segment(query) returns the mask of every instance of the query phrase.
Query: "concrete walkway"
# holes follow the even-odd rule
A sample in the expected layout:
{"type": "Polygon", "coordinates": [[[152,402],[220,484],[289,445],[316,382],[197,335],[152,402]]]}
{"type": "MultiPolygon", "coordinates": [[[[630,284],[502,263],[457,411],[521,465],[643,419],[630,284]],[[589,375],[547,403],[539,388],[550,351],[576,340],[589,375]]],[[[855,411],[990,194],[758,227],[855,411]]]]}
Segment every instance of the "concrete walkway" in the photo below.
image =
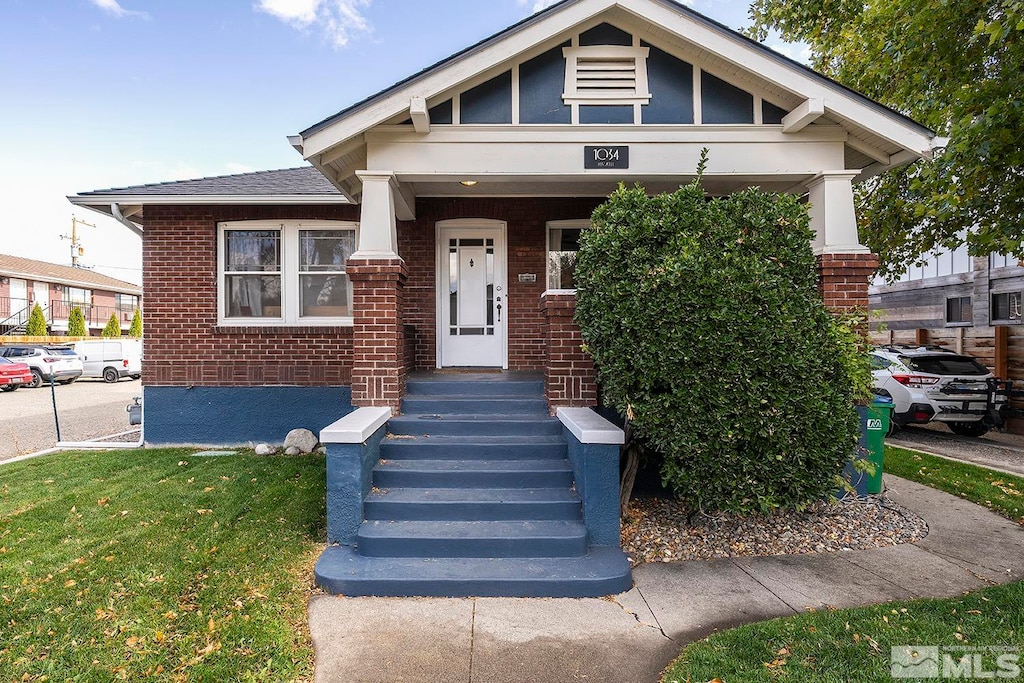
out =
{"type": "Polygon", "coordinates": [[[715,631],[746,623],[800,613],[810,608],[845,607],[921,597],[943,597],[1024,578],[1024,528],[969,502],[887,474],[888,494],[895,502],[920,514],[929,524],[929,535],[916,544],[834,554],[721,559],[643,565],[634,571],[635,585],[632,591],[606,599],[512,599],[498,598],[422,599],[315,597],[309,602],[310,626],[316,653],[316,682],[468,682],[657,681],[663,668],[689,643],[715,631]]]}

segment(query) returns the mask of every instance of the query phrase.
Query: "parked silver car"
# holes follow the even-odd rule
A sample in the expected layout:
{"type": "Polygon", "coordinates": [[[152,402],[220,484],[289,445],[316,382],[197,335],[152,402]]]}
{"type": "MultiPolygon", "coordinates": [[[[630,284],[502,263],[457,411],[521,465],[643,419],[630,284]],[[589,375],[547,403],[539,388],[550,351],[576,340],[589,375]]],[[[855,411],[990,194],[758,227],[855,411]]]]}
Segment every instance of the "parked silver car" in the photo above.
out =
{"type": "Polygon", "coordinates": [[[1004,395],[994,395],[994,407],[989,406],[988,381],[994,377],[987,368],[973,358],[936,346],[888,346],[875,348],[871,353],[871,358],[876,390],[885,390],[894,399],[894,422],[900,426],[913,423],[942,422],[958,435],[979,437],[988,432],[992,426],[991,415],[1002,408],[1007,399],[1004,395]],[[924,419],[929,408],[932,414],[930,418],[924,419]]]}

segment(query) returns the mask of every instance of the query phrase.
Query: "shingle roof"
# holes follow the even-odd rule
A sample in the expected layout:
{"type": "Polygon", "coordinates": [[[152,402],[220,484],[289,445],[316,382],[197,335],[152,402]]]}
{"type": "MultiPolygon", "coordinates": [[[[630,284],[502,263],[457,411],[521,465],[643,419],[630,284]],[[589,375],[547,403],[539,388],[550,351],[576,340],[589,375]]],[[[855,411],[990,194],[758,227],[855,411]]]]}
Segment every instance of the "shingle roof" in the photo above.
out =
{"type": "Polygon", "coordinates": [[[73,267],[4,254],[0,254],[0,276],[34,279],[50,282],[79,285],[84,285],[121,293],[142,294],[142,288],[137,285],[101,274],[87,269],[73,267]]]}
{"type": "Polygon", "coordinates": [[[195,179],[98,190],[80,193],[78,197],[132,196],[224,196],[329,195],[341,198],[341,193],[313,166],[263,171],[195,179]]]}

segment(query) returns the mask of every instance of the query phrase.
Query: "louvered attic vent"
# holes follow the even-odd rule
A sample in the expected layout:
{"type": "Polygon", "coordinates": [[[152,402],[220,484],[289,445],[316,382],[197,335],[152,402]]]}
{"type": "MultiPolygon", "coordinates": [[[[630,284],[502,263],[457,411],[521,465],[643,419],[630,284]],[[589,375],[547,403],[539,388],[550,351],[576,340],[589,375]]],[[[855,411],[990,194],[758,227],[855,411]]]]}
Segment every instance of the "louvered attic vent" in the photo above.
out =
{"type": "Polygon", "coordinates": [[[621,104],[648,103],[651,97],[648,88],[646,64],[649,48],[617,46],[595,46],[591,47],[563,48],[563,54],[566,60],[565,85],[563,99],[566,104],[621,104]]]}

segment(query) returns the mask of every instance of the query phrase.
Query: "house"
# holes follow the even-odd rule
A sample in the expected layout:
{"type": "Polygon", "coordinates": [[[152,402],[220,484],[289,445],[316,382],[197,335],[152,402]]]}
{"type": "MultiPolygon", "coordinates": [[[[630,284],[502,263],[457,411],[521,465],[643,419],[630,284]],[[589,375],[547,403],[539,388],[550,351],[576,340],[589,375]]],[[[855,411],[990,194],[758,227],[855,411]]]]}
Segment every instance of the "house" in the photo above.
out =
{"type": "Polygon", "coordinates": [[[351,594],[603,594],[628,586],[628,569],[618,549],[618,447],[622,435],[587,408],[597,403],[596,377],[575,324],[571,255],[593,209],[621,182],[640,182],[654,193],[692,181],[703,148],[710,150],[703,181],[710,192],[723,195],[751,186],[808,196],[823,297],[834,308],[865,307],[876,258],[858,242],[852,184],[931,153],[940,142],[930,130],[671,0],[565,0],[289,138],[307,167],[80,193],[70,202],[112,215],[143,235],[144,282],[148,298],[144,431],[148,444],[274,442],[295,425],[320,430],[328,452],[328,548],[316,571],[321,586],[351,594]],[[498,488],[539,486],[553,480],[562,490],[514,510],[494,497],[498,488]],[[527,532],[507,520],[534,513],[546,523],[527,532]],[[582,521],[551,522],[567,502],[582,521]],[[453,554],[502,562],[436,562],[453,554]],[[505,373],[449,374],[445,370],[469,368],[505,373]],[[572,469],[545,462],[549,449],[572,469]],[[488,533],[458,527],[468,517],[488,533]],[[180,363],[199,354],[216,362],[180,363]],[[480,488],[467,498],[458,488],[480,488]]]}
{"type": "Polygon", "coordinates": [[[90,335],[99,335],[112,315],[116,315],[125,333],[129,328],[135,311],[141,309],[143,289],[139,286],[89,270],[9,255],[0,254],[0,334],[23,334],[32,308],[38,303],[46,316],[49,331],[53,334],[66,334],[68,327],[68,315],[75,306],[83,312],[90,335]]]}
{"type": "MultiPolygon", "coordinates": [[[[998,253],[977,257],[968,255],[966,244],[953,250],[940,249],[922,262],[911,267],[892,283],[877,279],[869,288],[869,301],[872,314],[872,340],[879,344],[929,344],[940,345],[974,357],[987,366],[997,377],[1024,382],[1024,330],[1021,326],[1024,288],[1024,268],[1017,260],[998,253]]],[[[1024,422],[1011,418],[1007,428],[1018,433],[1024,431],[1024,422]]]]}

